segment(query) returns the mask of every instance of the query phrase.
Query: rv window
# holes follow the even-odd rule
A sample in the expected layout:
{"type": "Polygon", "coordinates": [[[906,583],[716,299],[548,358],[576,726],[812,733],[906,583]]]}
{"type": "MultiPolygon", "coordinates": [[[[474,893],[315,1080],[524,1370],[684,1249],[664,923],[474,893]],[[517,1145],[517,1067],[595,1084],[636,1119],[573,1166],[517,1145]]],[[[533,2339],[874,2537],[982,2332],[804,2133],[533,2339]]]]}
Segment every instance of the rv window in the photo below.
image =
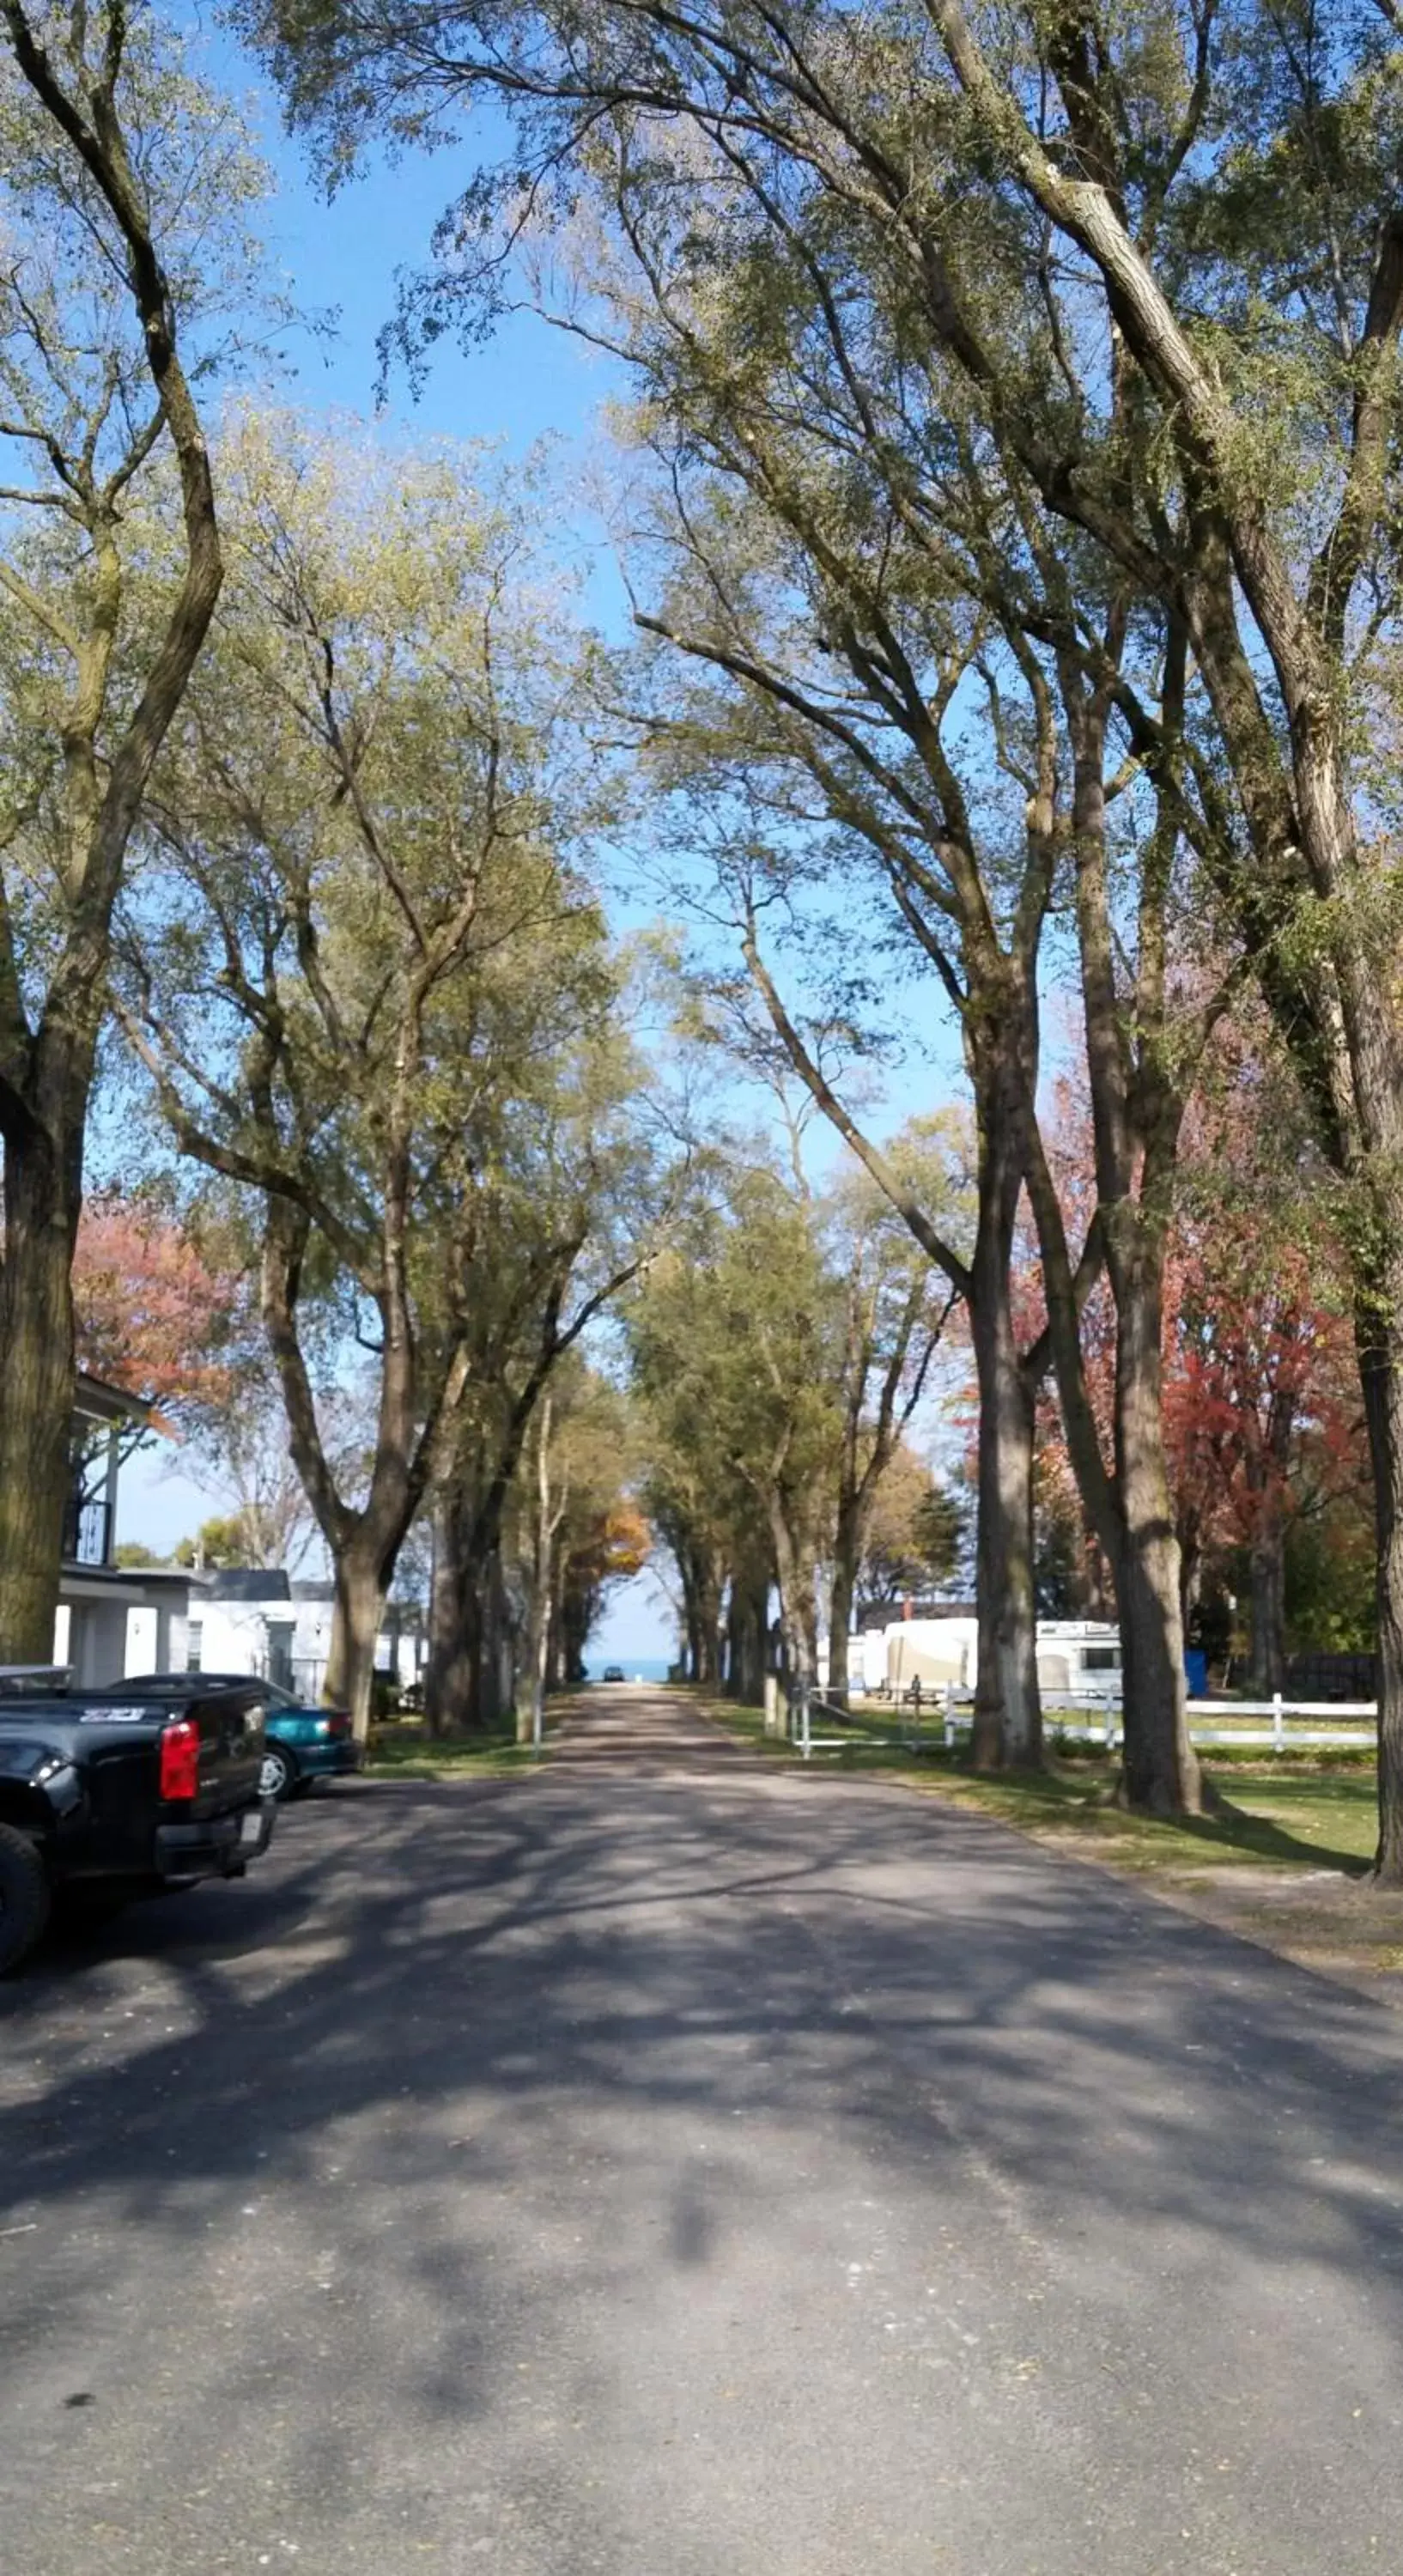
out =
{"type": "Polygon", "coordinates": [[[1083,1651],[1083,1669],[1089,1671],[1112,1671],[1120,1668],[1120,1648],[1113,1646],[1088,1646],[1083,1651]]]}

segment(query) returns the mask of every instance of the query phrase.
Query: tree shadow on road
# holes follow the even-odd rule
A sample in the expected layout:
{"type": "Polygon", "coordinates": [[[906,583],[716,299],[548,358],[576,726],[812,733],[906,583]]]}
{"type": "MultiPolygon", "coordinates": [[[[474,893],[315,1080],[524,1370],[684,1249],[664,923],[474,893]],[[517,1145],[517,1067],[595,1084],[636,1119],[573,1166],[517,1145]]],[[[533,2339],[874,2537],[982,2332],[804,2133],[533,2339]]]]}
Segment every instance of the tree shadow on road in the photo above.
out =
{"type": "MultiPolygon", "coordinates": [[[[6,2278],[0,2359],[21,2379],[68,2317],[137,2298],[152,2232],[185,2251],[199,2283],[245,2205],[282,2228],[299,2347],[283,2371],[353,2334],[357,2387],[395,2389],[417,2421],[502,2420],[513,2442],[530,2430],[511,2410],[512,2374],[547,2333],[562,2266],[604,2294],[653,2263],[704,2271],[721,2237],[793,2197],[789,2170],[701,2169],[683,2145],[698,2121],[762,2122],[788,2141],[796,2164],[825,2136],[875,2177],[917,2177],[935,2206],[973,2157],[998,2178],[989,2221],[1016,2241],[1113,2211],[1128,2250],[1187,2245],[1206,2276],[1245,2264],[1358,2281],[1396,2347],[1402,2326],[1396,2205],[1403,2199],[1399,2029],[1391,2014],[979,1822],[851,1782],[845,1792],[762,1774],[673,1781],[551,1777],[526,1784],[363,1787],[286,1821],[273,1864],[256,1879],[137,1911],[82,1955],[47,1956],[0,2001],[0,2224],[43,2222],[19,2250],[101,2209],[118,2225],[84,2267],[6,2278]],[[494,2196],[520,2187],[527,2153],[541,2174],[538,2264],[527,2268],[494,2234],[494,2196]],[[291,2204],[305,2184],[323,2194],[337,2264],[325,2283],[291,2204]],[[635,2219],[626,2241],[592,2234],[593,2219],[622,2152],[635,2219]],[[393,2188],[405,2222],[389,2247],[378,2185],[393,2188]],[[393,2275],[397,2298],[381,2306],[362,2287],[393,2275]]],[[[333,2514],[369,2442],[392,2485],[395,2466],[352,2401],[289,2476],[333,2514]]],[[[222,2367],[230,2407],[263,2404],[268,2374],[242,2341],[222,2367]]]]}

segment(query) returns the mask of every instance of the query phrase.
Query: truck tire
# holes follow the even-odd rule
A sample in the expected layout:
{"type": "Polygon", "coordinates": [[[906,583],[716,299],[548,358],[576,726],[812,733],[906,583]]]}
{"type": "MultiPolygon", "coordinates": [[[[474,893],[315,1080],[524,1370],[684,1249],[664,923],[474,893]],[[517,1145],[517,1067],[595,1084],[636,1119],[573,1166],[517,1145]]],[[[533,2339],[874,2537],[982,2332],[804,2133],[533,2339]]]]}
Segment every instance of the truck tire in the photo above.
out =
{"type": "Polygon", "coordinates": [[[29,1838],[11,1827],[0,1825],[0,1975],[16,1965],[40,1939],[50,1917],[50,1891],[42,1858],[29,1838]]]}

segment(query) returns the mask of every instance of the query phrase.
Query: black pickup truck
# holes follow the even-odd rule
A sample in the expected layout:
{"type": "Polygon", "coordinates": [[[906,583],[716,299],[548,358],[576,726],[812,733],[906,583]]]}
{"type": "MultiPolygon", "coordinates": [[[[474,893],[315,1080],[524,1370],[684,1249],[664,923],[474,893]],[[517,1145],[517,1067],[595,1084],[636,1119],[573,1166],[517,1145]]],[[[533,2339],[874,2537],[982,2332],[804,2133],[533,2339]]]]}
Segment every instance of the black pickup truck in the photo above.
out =
{"type": "Polygon", "coordinates": [[[271,1839],[275,1802],[259,1795],[264,1751],[262,1701],[256,1684],[203,1686],[197,1674],[174,1696],[168,1682],[145,1698],[141,1681],[88,1695],[56,1674],[0,1674],[0,1975],[39,1940],[55,1904],[93,1913],[113,1910],[128,1898],[214,1876],[239,1877],[271,1839]]]}

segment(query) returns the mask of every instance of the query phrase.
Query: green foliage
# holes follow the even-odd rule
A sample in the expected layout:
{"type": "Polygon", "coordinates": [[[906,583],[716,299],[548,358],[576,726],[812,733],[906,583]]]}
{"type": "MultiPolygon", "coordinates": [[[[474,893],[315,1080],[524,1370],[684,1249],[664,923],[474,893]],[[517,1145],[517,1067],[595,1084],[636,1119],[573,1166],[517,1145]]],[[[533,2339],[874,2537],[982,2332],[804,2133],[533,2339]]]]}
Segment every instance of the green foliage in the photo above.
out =
{"type": "Polygon", "coordinates": [[[1377,1634],[1373,1527],[1362,1499],[1337,1501],[1319,1515],[1300,1515],[1288,1528],[1285,1544],[1285,1601],[1288,1646],[1292,1652],[1374,1652],[1377,1634]]]}
{"type": "MultiPolygon", "coordinates": [[[[123,1020],[179,1143],[232,1191],[253,1242],[278,1234],[280,1273],[299,1343],[282,1377],[302,1421],[302,1466],[320,1438],[297,1373],[355,1341],[379,1355],[412,1339],[414,1388],[379,1370],[382,1417],[367,1446],[367,1472],[420,1439],[399,1517],[429,1474],[504,1436],[572,1277],[582,1298],[606,1281],[650,1205],[651,1153],[630,1110],[640,1073],[619,1014],[622,973],[582,862],[588,835],[608,813],[578,725],[579,646],[530,478],[511,496],[485,487],[478,456],[449,448],[393,458],[354,432],[322,433],[286,416],[247,413],[232,423],[220,458],[231,569],[210,649],[159,774],[154,824],[126,916],[123,1020]],[[437,1403],[452,1411],[455,1448],[422,1446],[437,1403]]],[[[337,1513],[324,1497],[317,1514],[332,1539],[337,1513]]]]}
{"type": "MultiPolygon", "coordinates": [[[[756,1154],[734,1168],[722,1201],[697,1213],[692,1237],[655,1263],[625,1312],[633,1383],[639,1405],[644,1507],[678,1563],[692,1613],[714,1617],[725,1575],[747,1593],[777,1580],[790,1653],[813,1654],[820,1572],[843,1564],[848,1615],[854,1584],[860,1598],[950,1564],[960,1544],[958,1514],[899,1436],[925,1391],[948,1300],[943,1284],[881,1192],[860,1172],[843,1172],[821,1198],[756,1154]]],[[[960,1214],[959,1131],[941,1122],[905,1133],[891,1150],[919,1174],[930,1203],[958,1225],[960,1214]]]]}
{"type": "MultiPolygon", "coordinates": [[[[153,515],[174,485],[167,425],[153,388],[146,339],[133,300],[126,246],[105,195],[20,74],[7,46],[0,55],[0,479],[0,876],[24,1006],[36,1015],[64,932],[82,894],[105,769],[142,693],[184,570],[179,548],[154,542],[153,515]]],[[[269,184],[240,107],[198,75],[182,38],[153,12],[104,9],[39,12],[35,31],[77,96],[88,96],[106,37],[120,28],[115,104],[169,288],[172,317],[187,349],[186,374],[195,395],[229,378],[280,317],[254,227],[269,184]]]]}
{"type": "Polygon", "coordinates": [[[282,1554],[271,1555],[267,1551],[267,1536],[256,1513],[246,1508],[205,1519],[194,1536],[181,1538],[173,1552],[173,1562],[182,1566],[235,1567],[282,1566],[282,1554]]]}
{"type": "Polygon", "coordinates": [[[964,1489],[939,1483],[926,1464],[907,1444],[897,1448],[877,1487],[863,1542],[857,1592],[858,1627],[892,1618],[904,1596],[942,1596],[962,1587],[971,1539],[971,1495],[964,1489]]]}
{"type": "Polygon", "coordinates": [[[654,1506],[665,1515],[669,1498],[711,1523],[731,1544],[758,1518],[762,1527],[770,1498],[782,1495],[813,1559],[821,1537],[823,1466],[837,1437],[837,1354],[842,1312],[823,1273],[813,1225],[774,1175],[757,1170],[737,1176],[726,1211],[701,1217],[694,1241],[655,1260],[626,1314],[635,1382],[646,1410],[649,1442],[658,1461],[651,1490],[654,1506]]]}

